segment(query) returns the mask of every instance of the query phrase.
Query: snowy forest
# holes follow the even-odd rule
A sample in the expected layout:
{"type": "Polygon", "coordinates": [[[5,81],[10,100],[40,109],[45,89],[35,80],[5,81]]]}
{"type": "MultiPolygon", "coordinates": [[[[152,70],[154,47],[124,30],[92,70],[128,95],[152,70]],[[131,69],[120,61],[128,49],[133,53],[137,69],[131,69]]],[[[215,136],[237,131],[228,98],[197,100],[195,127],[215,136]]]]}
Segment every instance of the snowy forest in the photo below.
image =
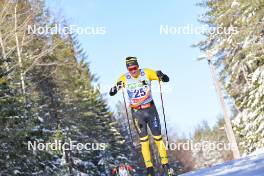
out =
{"type": "MultiPolygon", "coordinates": [[[[69,33],[65,35],[53,34],[36,34],[28,32],[28,26],[51,26],[59,25],[67,27],[67,20],[63,23],[50,13],[50,9],[46,8],[43,0],[0,0],[0,124],[1,128],[0,137],[0,175],[97,175],[106,176],[110,175],[116,159],[123,159],[134,167],[136,171],[134,175],[144,175],[144,164],[140,151],[140,146],[133,147],[128,128],[123,101],[116,105],[117,113],[112,112],[105,98],[96,85],[98,78],[95,73],[91,73],[87,51],[82,46],[75,34],[69,33]],[[42,150],[28,150],[28,143],[55,142],[54,141],[101,144],[101,146],[93,146],[95,150],[42,150]]],[[[234,102],[232,106],[231,121],[241,155],[246,155],[264,147],[264,0],[207,0],[195,5],[204,8],[205,12],[197,20],[211,27],[233,27],[237,31],[227,34],[205,33],[203,41],[198,41],[192,46],[200,49],[202,53],[211,53],[211,62],[215,66],[225,99],[234,102]]],[[[231,151],[188,151],[179,149],[168,151],[169,156],[175,175],[220,163],[233,159],[231,151]]],[[[208,141],[228,141],[225,131],[225,122],[223,116],[219,116],[216,124],[212,128],[205,122],[198,124],[191,138],[174,136],[170,138],[170,143],[181,143],[191,139],[195,142],[208,141]]],[[[132,136],[136,145],[139,141],[136,131],[132,127],[132,136]]],[[[203,54],[196,62],[201,62],[207,59],[203,54]]],[[[154,155],[153,159],[158,168],[159,158],[154,155]]],[[[153,153],[157,153],[155,148],[152,148],[153,153]]],[[[132,119],[130,121],[133,127],[132,119]]]]}

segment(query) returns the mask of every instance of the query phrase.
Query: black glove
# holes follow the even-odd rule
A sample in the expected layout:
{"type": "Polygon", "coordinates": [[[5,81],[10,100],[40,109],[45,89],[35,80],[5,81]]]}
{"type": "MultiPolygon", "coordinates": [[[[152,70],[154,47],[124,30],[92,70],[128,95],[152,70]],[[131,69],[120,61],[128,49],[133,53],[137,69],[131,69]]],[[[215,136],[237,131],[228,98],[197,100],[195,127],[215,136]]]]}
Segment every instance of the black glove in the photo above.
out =
{"type": "Polygon", "coordinates": [[[165,74],[164,74],[159,70],[156,72],[159,79],[164,82],[169,82],[169,77],[165,74]]]}
{"type": "Polygon", "coordinates": [[[118,91],[119,90],[123,87],[124,87],[124,83],[122,81],[118,81],[120,82],[117,82],[116,86],[112,87],[110,90],[109,94],[110,96],[114,96],[118,91]]]}
{"type": "Polygon", "coordinates": [[[117,92],[117,87],[115,86],[111,88],[109,94],[110,96],[114,96],[117,92]]]}

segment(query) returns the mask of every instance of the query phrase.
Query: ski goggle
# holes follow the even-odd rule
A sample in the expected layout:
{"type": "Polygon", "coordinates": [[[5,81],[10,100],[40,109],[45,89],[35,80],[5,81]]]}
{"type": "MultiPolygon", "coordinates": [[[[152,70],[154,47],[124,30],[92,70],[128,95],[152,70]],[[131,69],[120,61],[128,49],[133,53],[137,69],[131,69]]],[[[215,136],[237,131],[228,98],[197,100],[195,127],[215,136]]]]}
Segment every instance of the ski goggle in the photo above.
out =
{"type": "Polygon", "coordinates": [[[138,66],[134,66],[132,67],[128,67],[128,71],[130,71],[130,72],[138,70],[138,66]]]}

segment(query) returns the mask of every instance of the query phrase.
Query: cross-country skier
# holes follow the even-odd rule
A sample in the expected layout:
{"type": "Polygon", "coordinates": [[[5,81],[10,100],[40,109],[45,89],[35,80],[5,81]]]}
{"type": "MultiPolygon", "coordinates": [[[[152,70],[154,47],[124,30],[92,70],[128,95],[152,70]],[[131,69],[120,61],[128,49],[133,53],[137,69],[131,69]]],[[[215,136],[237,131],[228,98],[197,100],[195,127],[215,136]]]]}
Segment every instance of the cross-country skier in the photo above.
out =
{"type": "Polygon", "coordinates": [[[133,175],[131,173],[136,171],[132,168],[133,167],[123,162],[120,163],[117,159],[117,161],[115,161],[115,167],[112,171],[112,176],[129,176],[133,175]]]}
{"type": "Polygon", "coordinates": [[[158,149],[159,154],[164,171],[167,175],[171,175],[168,163],[168,158],[165,145],[162,139],[161,132],[161,128],[159,116],[152,97],[151,90],[151,81],[156,80],[165,82],[169,82],[169,77],[165,74],[160,71],[156,71],[146,68],[140,70],[138,62],[136,57],[126,57],[126,66],[128,70],[128,73],[122,75],[118,80],[115,86],[113,86],[109,92],[110,96],[114,96],[120,89],[126,88],[128,95],[134,124],[140,138],[141,148],[142,154],[147,170],[147,176],[155,176],[152,160],[151,162],[150,144],[149,137],[147,131],[147,126],[149,127],[153,136],[156,145],[158,149]]]}

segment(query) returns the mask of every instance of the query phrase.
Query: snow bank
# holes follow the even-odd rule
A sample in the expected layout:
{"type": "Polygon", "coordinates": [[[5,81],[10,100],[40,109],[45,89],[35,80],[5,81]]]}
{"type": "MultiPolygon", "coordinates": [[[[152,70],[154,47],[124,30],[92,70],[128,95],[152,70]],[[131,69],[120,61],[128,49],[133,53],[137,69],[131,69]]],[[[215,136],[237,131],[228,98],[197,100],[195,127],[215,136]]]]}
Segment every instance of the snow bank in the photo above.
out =
{"type": "Polygon", "coordinates": [[[180,175],[183,176],[264,176],[264,149],[262,149],[255,152],[250,156],[245,157],[237,160],[233,160],[225,163],[216,165],[209,168],[206,168],[191,172],[180,175]]]}

